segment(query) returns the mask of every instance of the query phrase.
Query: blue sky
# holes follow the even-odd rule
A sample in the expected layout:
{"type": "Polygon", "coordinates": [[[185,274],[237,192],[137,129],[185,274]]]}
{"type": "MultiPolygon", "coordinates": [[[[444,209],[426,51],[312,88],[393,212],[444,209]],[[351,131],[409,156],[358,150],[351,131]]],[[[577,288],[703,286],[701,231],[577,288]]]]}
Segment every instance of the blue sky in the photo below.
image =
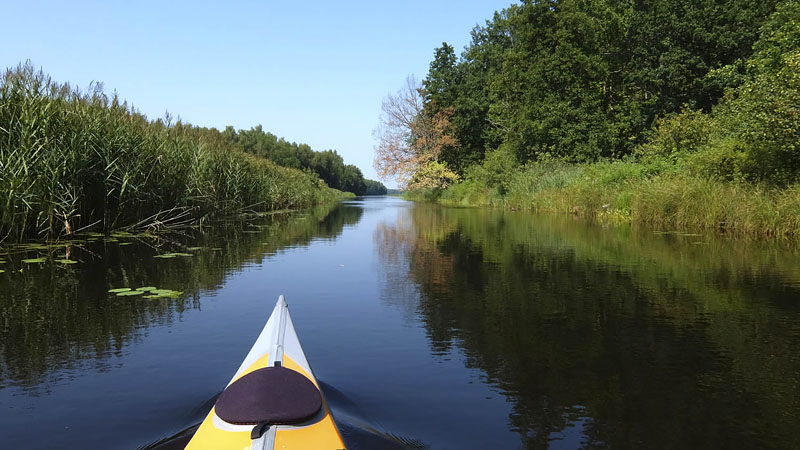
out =
{"type": "Polygon", "coordinates": [[[1,31],[0,62],[5,68],[29,60],[59,81],[85,87],[92,81],[102,81],[108,93],[115,90],[149,118],[162,116],[166,110],[193,124],[202,126],[248,128],[257,124],[287,140],[307,143],[317,150],[336,149],[349,164],[356,164],[368,178],[376,178],[372,165],[375,129],[383,96],[400,88],[409,73],[423,79],[436,47],[446,40],[459,51],[469,42],[471,29],[491,18],[494,12],[510,5],[512,0],[413,1],[402,2],[324,1],[284,2],[216,2],[140,1],[2,2],[4,21],[1,31]]]}

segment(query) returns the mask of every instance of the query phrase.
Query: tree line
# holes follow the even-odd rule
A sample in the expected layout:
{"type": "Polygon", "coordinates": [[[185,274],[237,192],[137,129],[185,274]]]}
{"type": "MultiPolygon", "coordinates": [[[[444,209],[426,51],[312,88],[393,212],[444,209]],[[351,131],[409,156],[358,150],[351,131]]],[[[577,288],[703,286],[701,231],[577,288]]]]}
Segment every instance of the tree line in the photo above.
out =
{"type": "Polygon", "coordinates": [[[697,176],[784,186],[797,181],[800,174],[800,4],[795,0],[727,0],[705,1],[663,0],[524,0],[501,11],[473,30],[471,42],[460,55],[447,43],[436,49],[426,77],[420,82],[410,78],[404,88],[384,100],[379,128],[375,167],[382,176],[394,176],[410,188],[447,187],[461,180],[481,177],[499,188],[508,173],[538,161],[555,158],[570,163],[590,163],[602,160],[634,159],[643,162],[659,159],[697,176]]]}
{"type": "Polygon", "coordinates": [[[384,195],[387,188],[377,181],[365,179],[361,171],[357,166],[350,164],[345,164],[343,159],[336,150],[314,151],[309,145],[290,142],[271,133],[263,131],[263,126],[259,125],[248,130],[236,130],[231,126],[226,127],[221,133],[227,145],[240,149],[247,153],[268,159],[281,166],[298,169],[313,173],[324,181],[330,187],[347,192],[351,192],[357,195],[384,195]]]}

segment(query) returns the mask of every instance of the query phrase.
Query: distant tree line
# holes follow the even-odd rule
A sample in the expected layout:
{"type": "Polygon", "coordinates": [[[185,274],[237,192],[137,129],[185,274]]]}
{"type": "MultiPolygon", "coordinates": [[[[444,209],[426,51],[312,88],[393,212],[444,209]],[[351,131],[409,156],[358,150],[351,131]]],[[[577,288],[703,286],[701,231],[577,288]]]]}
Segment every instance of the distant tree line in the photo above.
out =
{"type": "Polygon", "coordinates": [[[364,195],[386,195],[388,192],[386,186],[379,182],[374,180],[366,179],[366,191],[364,195]]]}
{"type": "Polygon", "coordinates": [[[263,126],[259,125],[248,130],[241,130],[237,131],[231,126],[226,127],[222,135],[228,145],[239,148],[245,152],[268,159],[281,166],[298,169],[314,173],[330,187],[347,192],[351,192],[357,195],[374,195],[369,193],[370,189],[374,191],[381,190],[369,183],[376,183],[385,190],[386,189],[380,182],[365,179],[360,169],[354,165],[344,163],[343,159],[335,150],[315,151],[308,145],[291,142],[263,130],[263,126]]]}

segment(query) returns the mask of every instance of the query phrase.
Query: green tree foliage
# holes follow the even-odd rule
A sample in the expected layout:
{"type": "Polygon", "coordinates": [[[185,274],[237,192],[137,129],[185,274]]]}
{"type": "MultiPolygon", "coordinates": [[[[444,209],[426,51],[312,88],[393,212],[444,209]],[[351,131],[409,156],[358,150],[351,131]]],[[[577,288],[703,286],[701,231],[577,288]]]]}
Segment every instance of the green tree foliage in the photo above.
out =
{"type": "Polygon", "coordinates": [[[648,141],[637,149],[637,153],[645,158],[669,158],[675,160],[681,159],[705,147],[709,142],[709,132],[713,123],[710,115],[697,111],[686,109],[680,113],[669,115],[658,120],[655,125],[653,133],[648,141]]]}
{"type": "Polygon", "coordinates": [[[686,108],[708,113],[728,90],[746,82],[745,61],[751,54],[761,26],[774,9],[777,1],[752,2],[747,0],[719,0],[712,2],[672,0],[525,0],[498,13],[484,25],[473,30],[471,43],[459,57],[447,42],[436,50],[424,83],[425,112],[451,110],[450,125],[456,144],[442,149],[440,160],[460,175],[472,164],[483,162],[488,152],[502,146],[522,163],[553,155],[576,163],[632,154],[636,147],[646,141],[655,118],[677,113],[686,108]]]}
{"type": "Polygon", "coordinates": [[[365,179],[366,187],[366,191],[364,195],[385,195],[389,192],[385,185],[375,180],[365,179]]]}
{"type": "Polygon", "coordinates": [[[800,174],[800,2],[795,0],[782,3],[762,28],[762,36],[754,46],[755,52],[747,64],[750,76],[742,85],[729,91],[724,100],[713,113],[714,131],[711,143],[706,150],[693,158],[692,163],[700,173],[728,178],[740,177],[750,180],[786,184],[796,181],[800,174]]]}
{"type": "Polygon", "coordinates": [[[248,130],[235,131],[230,125],[221,133],[227,144],[239,148],[245,152],[268,159],[279,165],[313,172],[331,187],[340,190],[353,193],[357,195],[364,195],[366,191],[365,180],[360,170],[355,165],[345,165],[343,158],[334,150],[319,152],[312,150],[310,146],[287,141],[263,130],[263,126],[259,125],[248,130]]]}
{"type": "Polygon", "coordinates": [[[640,97],[647,126],[656,116],[679,111],[685,103],[692,109],[700,109],[708,113],[719,100],[725,88],[732,87],[741,82],[742,61],[751,55],[754,42],[758,39],[760,27],[775,8],[776,0],[754,2],[747,0],[691,1],[671,0],[635,1],[628,27],[624,69],[624,84],[640,97]],[[727,76],[722,78],[717,70],[726,66],[735,70],[727,72],[727,76]]]}

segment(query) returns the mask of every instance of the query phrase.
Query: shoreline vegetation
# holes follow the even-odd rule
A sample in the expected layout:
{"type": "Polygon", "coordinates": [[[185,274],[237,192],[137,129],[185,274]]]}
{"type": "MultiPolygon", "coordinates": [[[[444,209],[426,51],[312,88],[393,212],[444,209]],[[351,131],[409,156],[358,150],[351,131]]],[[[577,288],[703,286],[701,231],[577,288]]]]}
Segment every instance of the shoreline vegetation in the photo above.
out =
{"type": "Polygon", "coordinates": [[[608,0],[525,0],[501,11],[472,31],[472,41],[459,56],[447,42],[435,50],[427,76],[419,83],[411,77],[400,91],[384,99],[374,166],[382,176],[397,176],[409,199],[458,206],[486,206],[561,213],[619,223],[640,223],[659,228],[712,231],[729,235],[800,238],[800,0],[685,2],[678,0],[619,2],[608,0]]]}
{"type": "Polygon", "coordinates": [[[702,178],[674,170],[665,173],[656,171],[650,166],[634,161],[613,161],[584,164],[572,164],[555,160],[540,162],[510,174],[503,190],[470,178],[446,189],[419,190],[407,193],[405,198],[414,201],[437,202],[447,206],[470,207],[482,206],[515,210],[567,214],[608,223],[640,223],[657,229],[713,232],[734,236],[793,238],[800,236],[800,186],[774,187],[743,182],[702,178]]]}
{"type": "MultiPolygon", "coordinates": [[[[96,82],[85,92],[57,82],[27,63],[6,71],[0,80],[0,236],[0,242],[16,242],[26,239],[53,239],[68,236],[80,231],[155,230],[201,223],[213,218],[242,214],[304,208],[354,195],[331,188],[310,167],[298,168],[284,167],[231,141],[238,134],[194,126],[174,119],[167,113],[164,118],[150,120],[116,95],[108,96],[96,82]]],[[[336,151],[314,152],[307,148],[311,158],[321,153],[329,168],[332,160],[346,169],[336,151]]],[[[361,171],[354,167],[348,174],[350,182],[367,189],[361,171]]],[[[327,172],[328,182],[335,176],[327,172]]]]}

